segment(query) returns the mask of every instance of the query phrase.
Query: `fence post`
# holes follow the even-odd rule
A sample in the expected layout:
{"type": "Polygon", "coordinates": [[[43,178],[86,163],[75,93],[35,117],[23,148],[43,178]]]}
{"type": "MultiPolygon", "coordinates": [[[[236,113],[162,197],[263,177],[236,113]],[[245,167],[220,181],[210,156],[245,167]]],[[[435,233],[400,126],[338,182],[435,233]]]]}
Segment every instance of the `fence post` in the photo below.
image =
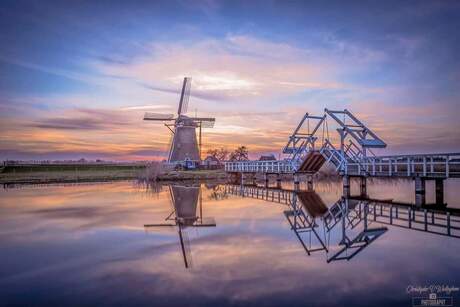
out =
{"type": "Polygon", "coordinates": [[[445,165],[446,171],[446,178],[450,177],[449,176],[449,156],[446,156],[446,161],[445,163],[446,167],[445,165]]]}
{"type": "Polygon", "coordinates": [[[426,157],[423,157],[423,176],[426,176],[426,157]]]}

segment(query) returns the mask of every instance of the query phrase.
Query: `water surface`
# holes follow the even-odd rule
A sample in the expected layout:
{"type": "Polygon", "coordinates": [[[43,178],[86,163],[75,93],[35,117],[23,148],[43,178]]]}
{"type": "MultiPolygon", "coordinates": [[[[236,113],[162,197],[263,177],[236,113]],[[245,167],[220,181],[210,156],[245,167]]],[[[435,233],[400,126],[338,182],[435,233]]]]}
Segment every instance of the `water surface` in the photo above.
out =
{"type": "MultiPolygon", "coordinates": [[[[202,306],[206,305],[307,306],[412,306],[413,295],[406,292],[408,286],[439,285],[460,286],[460,232],[452,228],[449,235],[445,227],[430,227],[425,231],[423,224],[414,225],[420,229],[409,229],[404,217],[408,209],[401,208],[393,224],[379,222],[379,210],[389,213],[388,207],[341,198],[340,182],[321,182],[315,184],[315,191],[300,195],[284,193],[287,203],[276,202],[277,194],[265,194],[276,201],[262,200],[262,190],[247,186],[243,197],[238,187],[213,184],[195,184],[149,187],[127,182],[113,183],[35,186],[24,186],[0,190],[0,305],[60,306],[107,305],[134,306],[202,306]],[[338,218],[336,224],[329,229],[325,226],[321,203],[328,208],[347,208],[347,219],[338,218]],[[355,254],[348,250],[334,258],[344,247],[341,242],[358,238],[364,234],[369,242],[355,254]],[[302,212],[314,226],[292,227],[289,217],[303,218],[297,212],[302,212]]],[[[411,203],[414,197],[410,181],[375,181],[368,186],[370,197],[411,203]]],[[[458,181],[448,181],[445,187],[447,207],[460,208],[458,181]]],[[[442,224],[446,213],[427,215],[442,224]]],[[[460,298],[457,291],[450,295],[457,305],[460,298]]],[[[423,209],[413,221],[423,221],[423,209]]],[[[458,218],[452,217],[452,226],[458,226],[458,218]]],[[[427,202],[433,196],[428,186],[427,202]]],[[[292,185],[285,183],[282,188],[291,189],[292,185]]]]}

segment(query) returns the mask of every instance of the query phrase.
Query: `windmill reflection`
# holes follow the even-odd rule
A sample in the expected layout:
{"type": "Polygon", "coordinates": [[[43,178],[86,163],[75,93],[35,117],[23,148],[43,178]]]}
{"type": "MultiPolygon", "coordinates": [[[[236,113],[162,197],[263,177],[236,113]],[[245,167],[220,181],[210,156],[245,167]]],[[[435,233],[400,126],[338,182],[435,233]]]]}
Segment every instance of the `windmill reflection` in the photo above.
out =
{"type": "Polygon", "coordinates": [[[187,234],[187,228],[196,227],[215,227],[216,225],[215,221],[212,217],[204,218],[203,215],[202,200],[201,185],[193,185],[189,186],[185,185],[170,185],[169,188],[173,210],[165,219],[166,223],[149,224],[143,225],[147,229],[153,229],[159,227],[177,227],[181,249],[185,267],[189,268],[192,263],[191,253],[189,240],[187,234]]]}
{"type": "Polygon", "coordinates": [[[451,237],[460,238],[460,209],[451,208],[428,205],[421,207],[410,204],[399,203],[388,200],[382,200],[359,197],[342,197],[330,207],[326,206],[319,195],[313,191],[304,191],[267,188],[250,185],[226,185],[226,193],[247,197],[255,198],[287,205],[289,209],[283,212],[291,228],[308,255],[317,251],[325,251],[327,262],[342,260],[350,260],[369,246],[388,231],[387,226],[397,227],[451,237]]]}

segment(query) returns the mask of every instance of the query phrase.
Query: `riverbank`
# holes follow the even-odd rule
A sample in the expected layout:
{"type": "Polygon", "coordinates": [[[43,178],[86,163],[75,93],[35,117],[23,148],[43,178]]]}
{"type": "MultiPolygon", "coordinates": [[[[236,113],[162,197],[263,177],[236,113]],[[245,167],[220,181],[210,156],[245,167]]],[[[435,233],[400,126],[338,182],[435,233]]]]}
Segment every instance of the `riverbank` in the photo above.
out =
{"type": "MultiPolygon", "coordinates": [[[[0,170],[0,184],[35,184],[58,183],[87,182],[95,182],[121,180],[131,180],[143,179],[146,172],[146,166],[142,165],[34,165],[22,166],[8,166],[0,170]]],[[[197,170],[193,171],[171,171],[160,174],[155,178],[159,181],[199,180],[216,179],[225,179],[227,175],[223,170],[197,170]]]]}
{"type": "Polygon", "coordinates": [[[220,179],[227,179],[227,173],[223,170],[194,170],[192,171],[171,171],[164,174],[159,175],[157,178],[158,181],[167,181],[188,180],[197,180],[220,179]]]}
{"type": "Polygon", "coordinates": [[[95,170],[93,171],[65,171],[47,172],[47,171],[28,173],[0,173],[0,184],[29,184],[60,183],[83,182],[95,182],[119,180],[137,179],[137,172],[126,170],[122,171],[118,170],[95,170]]]}

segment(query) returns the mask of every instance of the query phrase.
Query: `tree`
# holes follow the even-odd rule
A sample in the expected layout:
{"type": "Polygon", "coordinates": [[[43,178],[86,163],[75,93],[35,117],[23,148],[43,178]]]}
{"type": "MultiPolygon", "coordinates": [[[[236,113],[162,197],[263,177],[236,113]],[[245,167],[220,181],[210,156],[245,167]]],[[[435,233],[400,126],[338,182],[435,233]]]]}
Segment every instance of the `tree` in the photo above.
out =
{"type": "Polygon", "coordinates": [[[248,150],[246,146],[239,146],[235,151],[230,154],[229,159],[231,161],[242,161],[249,160],[248,157],[248,150]]]}
{"type": "Polygon", "coordinates": [[[226,160],[229,154],[228,150],[226,148],[222,147],[218,149],[211,149],[207,151],[208,155],[215,157],[217,160],[221,162],[226,160]]]}

